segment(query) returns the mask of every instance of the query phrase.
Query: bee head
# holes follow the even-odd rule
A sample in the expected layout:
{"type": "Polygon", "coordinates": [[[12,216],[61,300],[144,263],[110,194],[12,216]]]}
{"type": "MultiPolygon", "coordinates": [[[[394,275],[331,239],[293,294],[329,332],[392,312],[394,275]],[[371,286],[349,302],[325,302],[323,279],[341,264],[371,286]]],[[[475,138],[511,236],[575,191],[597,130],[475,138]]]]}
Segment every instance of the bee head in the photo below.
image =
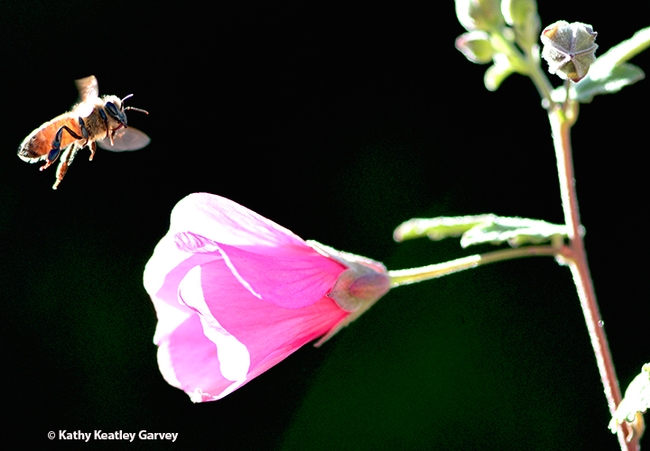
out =
{"type": "Polygon", "coordinates": [[[118,122],[119,126],[118,128],[122,127],[127,128],[127,117],[125,113],[126,110],[132,110],[148,114],[148,112],[144,110],[133,107],[124,107],[124,101],[129,98],[133,96],[133,94],[129,94],[121,100],[114,96],[106,97],[105,108],[107,112],[112,118],[118,122]]]}
{"type": "Polygon", "coordinates": [[[127,119],[124,108],[123,103],[120,99],[114,96],[104,98],[106,99],[104,106],[106,111],[111,118],[118,122],[118,128],[124,127],[125,129],[127,126],[127,119]]]}

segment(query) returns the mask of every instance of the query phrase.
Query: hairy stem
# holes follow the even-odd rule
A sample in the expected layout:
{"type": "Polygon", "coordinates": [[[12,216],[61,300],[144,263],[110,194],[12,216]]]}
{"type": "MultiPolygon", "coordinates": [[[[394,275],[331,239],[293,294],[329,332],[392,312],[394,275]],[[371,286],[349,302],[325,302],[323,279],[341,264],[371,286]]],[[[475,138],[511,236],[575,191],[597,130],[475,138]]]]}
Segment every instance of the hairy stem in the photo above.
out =
{"type": "Polygon", "coordinates": [[[410,269],[389,271],[388,274],[391,279],[391,286],[395,287],[432,279],[440,277],[482,265],[517,258],[537,256],[554,256],[562,253],[561,249],[553,246],[548,245],[546,246],[528,246],[519,248],[502,250],[469,256],[438,264],[429,265],[424,267],[410,269]]]}
{"type": "MultiPolygon", "coordinates": [[[[578,294],[603,385],[610,412],[613,415],[622,398],[611,354],[603,326],[588,265],[581,228],[577,197],[576,193],[570,136],[570,127],[575,120],[577,106],[575,103],[572,110],[571,105],[565,109],[557,107],[549,111],[549,115],[557,161],[562,203],[566,223],[568,230],[569,243],[568,252],[562,253],[566,263],[570,268],[578,294]]],[[[638,439],[627,442],[625,438],[629,432],[626,424],[618,429],[618,440],[623,451],[629,451],[638,450],[638,439]]]]}
{"type": "Polygon", "coordinates": [[[538,62],[538,59],[530,48],[525,54],[526,61],[529,67],[529,72],[528,74],[536,87],[542,99],[549,103],[548,108],[552,108],[551,91],[552,93],[553,88],[548,79],[542,71],[538,62]]]}

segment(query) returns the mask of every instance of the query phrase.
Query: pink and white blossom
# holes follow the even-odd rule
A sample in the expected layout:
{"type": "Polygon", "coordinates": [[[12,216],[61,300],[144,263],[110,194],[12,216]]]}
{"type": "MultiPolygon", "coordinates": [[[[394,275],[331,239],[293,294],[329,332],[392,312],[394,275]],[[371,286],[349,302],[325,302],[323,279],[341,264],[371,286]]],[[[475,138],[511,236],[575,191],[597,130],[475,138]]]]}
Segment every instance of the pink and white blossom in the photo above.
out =
{"type": "Polygon", "coordinates": [[[153,341],[158,345],[158,363],[163,376],[170,384],[183,390],[196,402],[220,399],[278,363],[305,344],[319,338],[321,343],[360,315],[389,290],[390,280],[383,264],[356,255],[344,253],[314,242],[306,242],[288,230],[228,199],[207,193],[194,193],[181,200],[172,211],[169,231],[159,243],[145,269],[144,284],[153,301],[159,319],[153,341]]]}

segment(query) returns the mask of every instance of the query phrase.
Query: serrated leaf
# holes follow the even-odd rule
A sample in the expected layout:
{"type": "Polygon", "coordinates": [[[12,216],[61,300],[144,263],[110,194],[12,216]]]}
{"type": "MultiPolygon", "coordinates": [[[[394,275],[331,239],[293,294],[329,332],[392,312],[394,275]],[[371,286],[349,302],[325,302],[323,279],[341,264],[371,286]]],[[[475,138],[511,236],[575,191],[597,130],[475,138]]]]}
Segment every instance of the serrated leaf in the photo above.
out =
{"type": "Polygon", "coordinates": [[[635,433],[639,435],[643,433],[642,421],[639,421],[639,416],[650,408],[650,362],[643,366],[641,373],[635,377],[626,390],[625,395],[621,402],[617,408],[613,417],[609,424],[609,429],[615,434],[619,424],[626,422],[630,423],[635,433]]]}
{"type": "Polygon", "coordinates": [[[507,242],[514,247],[520,246],[526,244],[538,244],[551,241],[556,237],[564,237],[567,235],[566,226],[553,224],[543,221],[524,218],[510,217],[495,217],[492,222],[480,224],[464,233],[461,239],[461,245],[463,248],[473,245],[489,243],[496,244],[507,242]]]}
{"type": "Polygon", "coordinates": [[[399,241],[423,237],[427,237],[432,240],[440,240],[449,237],[455,237],[460,236],[468,230],[477,225],[492,221],[495,215],[489,214],[484,215],[480,215],[453,217],[419,218],[415,218],[405,222],[398,226],[394,232],[394,240],[399,241]]]}
{"type": "Polygon", "coordinates": [[[427,237],[433,240],[440,240],[444,238],[461,236],[461,246],[466,247],[472,245],[488,243],[497,244],[507,242],[512,246],[519,246],[525,244],[537,244],[550,241],[557,237],[562,238],[566,236],[566,227],[539,220],[513,217],[501,217],[491,214],[484,215],[453,217],[440,217],[428,219],[415,218],[402,224],[393,232],[396,242],[421,237],[427,237]]]}
{"type": "MultiPolygon", "coordinates": [[[[630,59],[650,46],[650,26],[638,31],[635,35],[613,47],[601,56],[592,64],[586,77],[579,82],[571,86],[571,97],[582,103],[589,103],[595,95],[613,93],[646,77],[642,70],[636,66],[626,63],[630,59]]],[[[552,99],[557,102],[564,102],[567,93],[563,86],[554,90],[552,94],[552,99]]]]}

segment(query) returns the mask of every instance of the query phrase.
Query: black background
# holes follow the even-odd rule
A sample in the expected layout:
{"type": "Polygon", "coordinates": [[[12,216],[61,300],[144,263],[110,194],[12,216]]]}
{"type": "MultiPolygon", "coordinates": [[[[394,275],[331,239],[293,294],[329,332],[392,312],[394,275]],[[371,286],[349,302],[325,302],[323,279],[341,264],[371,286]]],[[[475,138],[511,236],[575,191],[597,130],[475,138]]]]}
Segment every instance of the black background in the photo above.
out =
{"type": "MultiPolygon", "coordinates": [[[[548,450],[617,449],[595,362],[569,270],[546,258],[507,262],[392,291],[361,319],[318,350],[309,345],[224,400],[195,406],[183,392],[167,385],[158,371],[152,339],[156,314],[142,286],[142,268],[167,228],[172,205],[191,192],[204,191],[229,197],[307,238],[382,261],[392,270],[434,263],[474,253],[451,241],[394,243],[392,229],[408,218],[488,213],[563,221],[549,128],[535,89],[527,79],[514,75],[494,94],[481,85],[485,66],[472,65],[454,47],[454,38],[464,31],[455,18],[453,2],[347,5],[324,2],[267,2],[260,6],[241,2],[1,1],[0,6],[0,104],[2,108],[0,167],[0,234],[4,411],[3,441],[50,446],[74,444],[47,440],[47,431],[178,432],[180,439],[169,448],[228,450],[533,449],[548,450]],[[151,145],[136,153],[99,152],[91,163],[82,151],[57,192],[50,189],[56,171],[21,162],[15,155],[18,144],[35,127],[68,109],[77,98],[73,80],[95,74],[102,94],[135,94],[128,104],[149,110],[148,117],[131,111],[129,123],[151,135],[151,145]]],[[[583,106],[573,136],[578,191],[592,272],[619,377],[624,388],[650,358],[645,227],[648,81],[583,106]]],[[[539,9],[544,26],[559,19],[592,23],[602,52],[647,24],[648,3],[638,0],[617,8],[585,2],[544,2],[539,9]]],[[[647,52],[633,61],[648,72],[650,61],[647,52]]],[[[163,444],[138,441],[131,449],[163,444]]]]}

